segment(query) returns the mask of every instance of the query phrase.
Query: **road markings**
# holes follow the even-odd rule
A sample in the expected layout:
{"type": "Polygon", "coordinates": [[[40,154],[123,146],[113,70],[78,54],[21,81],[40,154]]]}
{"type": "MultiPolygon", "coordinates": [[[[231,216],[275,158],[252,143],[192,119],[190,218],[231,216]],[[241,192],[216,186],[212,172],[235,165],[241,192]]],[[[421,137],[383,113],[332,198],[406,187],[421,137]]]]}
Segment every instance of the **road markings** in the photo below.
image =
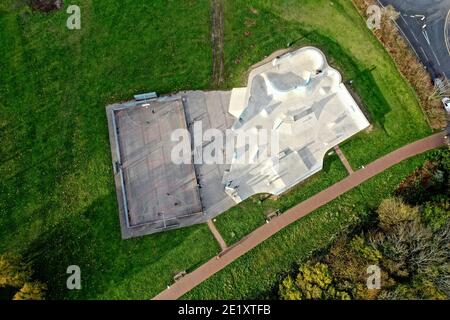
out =
{"type": "Polygon", "coordinates": [[[416,42],[420,43],[418,39],[412,29],[410,29],[410,31],[416,41],[416,42]]]}
{"type": "Polygon", "coordinates": [[[426,30],[423,30],[422,33],[428,44],[431,46],[431,45],[428,34],[426,30]]]}
{"type": "Polygon", "coordinates": [[[448,28],[449,28],[450,18],[450,9],[447,14],[446,20],[444,26],[444,37],[447,49],[447,50],[450,56],[450,41],[448,37],[449,33],[448,28]]]}
{"type": "Polygon", "coordinates": [[[423,48],[424,47],[420,47],[421,50],[425,56],[426,60],[429,61],[429,59],[426,53],[423,48]]]}
{"type": "Polygon", "coordinates": [[[435,53],[435,52],[431,46],[430,47],[430,48],[439,66],[441,66],[441,64],[436,54],[435,53]]]}
{"type": "Polygon", "coordinates": [[[402,14],[401,16],[402,20],[406,23],[405,24],[409,26],[408,22],[406,20],[403,16],[402,14]]]}
{"type": "Polygon", "coordinates": [[[400,27],[395,20],[394,22],[397,28],[401,33],[402,34],[404,39],[406,39],[406,40],[409,44],[410,48],[414,51],[415,55],[420,59],[420,58],[416,50],[412,44],[409,38],[410,37],[407,37],[404,31],[400,27]]]}

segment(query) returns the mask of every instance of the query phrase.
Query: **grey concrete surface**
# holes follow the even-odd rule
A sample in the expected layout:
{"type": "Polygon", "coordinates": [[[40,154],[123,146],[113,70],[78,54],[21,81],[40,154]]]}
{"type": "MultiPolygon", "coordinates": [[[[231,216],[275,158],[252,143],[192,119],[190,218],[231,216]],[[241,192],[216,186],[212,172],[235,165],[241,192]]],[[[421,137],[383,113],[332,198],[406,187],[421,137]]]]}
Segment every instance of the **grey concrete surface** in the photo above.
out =
{"type": "Polygon", "coordinates": [[[230,109],[238,118],[232,128],[238,139],[236,149],[230,169],[224,176],[225,191],[238,203],[258,193],[280,195],[322,169],[324,156],[330,149],[368,127],[369,123],[344,85],[339,72],[328,65],[325,55],[318,49],[313,47],[305,47],[283,55],[256,68],[250,73],[246,94],[237,91],[238,98],[232,93],[230,109]],[[269,142],[264,139],[259,140],[257,136],[262,131],[275,136],[278,142],[274,144],[276,150],[272,150],[269,142]],[[248,136],[258,143],[250,144],[244,139],[239,138],[248,136]]]}
{"type": "Polygon", "coordinates": [[[203,129],[214,128],[224,131],[232,126],[234,119],[227,111],[231,92],[214,92],[188,91],[178,94],[140,102],[132,101],[107,107],[108,122],[121,229],[123,238],[130,238],[205,222],[232,207],[236,203],[223,191],[222,178],[226,165],[215,165],[173,164],[170,154],[175,142],[171,141],[170,135],[174,129],[185,128],[192,130],[191,124],[195,121],[202,121],[203,129]]]}
{"type": "Polygon", "coordinates": [[[248,91],[187,91],[144,101],[133,101],[107,106],[107,114],[121,228],[124,239],[205,222],[224,212],[239,202],[258,193],[280,194],[321,169],[324,155],[327,150],[370,125],[342,83],[340,74],[328,65],[322,51],[312,47],[306,47],[277,58],[256,68],[250,73],[248,91]],[[259,141],[250,147],[246,139],[238,139],[241,133],[254,138],[259,129],[280,133],[280,146],[271,157],[261,162],[240,163],[240,157],[251,159],[272,146],[272,141],[259,141]],[[175,129],[188,129],[191,140],[192,159],[191,164],[176,164],[171,157],[172,150],[179,142],[173,141],[171,136],[175,129]],[[205,141],[204,133],[209,129],[219,130],[225,139],[228,128],[236,139],[231,160],[225,145],[205,141]],[[202,152],[204,158],[211,151],[223,153],[223,160],[218,164],[210,164],[206,161],[195,162],[197,153],[202,152]],[[195,131],[200,123],[202,131],[199,142],[195,131]],[[214,148],[208,149],[209,143],[214,148]]]}

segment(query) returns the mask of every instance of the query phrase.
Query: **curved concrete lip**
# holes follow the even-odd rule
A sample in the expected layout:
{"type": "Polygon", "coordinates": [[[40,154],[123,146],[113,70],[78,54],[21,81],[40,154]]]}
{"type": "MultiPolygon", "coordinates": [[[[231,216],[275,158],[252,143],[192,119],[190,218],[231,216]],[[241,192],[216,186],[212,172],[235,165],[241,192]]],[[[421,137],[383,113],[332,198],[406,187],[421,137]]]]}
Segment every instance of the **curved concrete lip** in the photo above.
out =
{"type": "MultiPolygon", "coordinates": [[[[227,91],[185,91],[144,101],[131,101],[107,106],[107,114],[116,189],[119,208],[122,237],[129,238],[204,222],[222,213],[242,200],[259,193],[280,194],[321,169],[324,156],[328,150],[369,125],[359,108],[343,84],[339,72],[328,65],[325,55],[317,48],[305,47],[260,64],[250,74],[248,86],[227,91]],[[175,128],[187,128],[192,139],[194,135],[192,125],[196,122],[201,122],[203,130],[216,129],[227,135],[230,127],[233,135],[248,134],[253,138],[263,129],[280,133],[280,148],[264,161],[242,164],[234,160],[214,164],[198,163],[175,166],[170,159],[170,152],[174,142],[170,137],[170,131],[175,128]]],[[[271,149],[272,142],[265,144],[259,141],[247,149],[245,141],[237,144],[232,151],[245,150],[244,154],[253,157],[271,149]]]]}
{"type": "MultiPolygon", "coordinates": [[[[230,102],[229,111],[238,118],[232,128],[237,137],[254,135],[262,130],[267,131],[269,136],[276,135],[278,139],[278,148],[260,161],[246,161],[243,159],[252,159],[262,151],[267,152],[269,147],[266,142],[251,147],[244,139],[237,143],[236,149],[242,151],[232,159],[231,169],[224,175],[223,183],[227,192],[237,203],[257,193],[280,194],[322,169],[324,156],[330,149],[367,127],[369,123],[342,82],[341,74],[329,65],[323,52],[317,48],[308,46],[285,54],[259,66],[250,72],[247,87],[233,90],[230,102]]],[[[271,147],[275,144],[271,142],[271,147]]]]}

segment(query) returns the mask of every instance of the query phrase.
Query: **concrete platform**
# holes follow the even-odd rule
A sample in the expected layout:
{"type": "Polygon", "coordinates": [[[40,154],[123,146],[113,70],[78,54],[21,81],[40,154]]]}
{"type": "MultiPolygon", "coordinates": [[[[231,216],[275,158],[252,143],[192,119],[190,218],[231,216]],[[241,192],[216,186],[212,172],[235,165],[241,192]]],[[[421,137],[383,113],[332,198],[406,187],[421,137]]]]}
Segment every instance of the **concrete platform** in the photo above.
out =
{"type": "Polygon", "coordinates": [[[368,127],[369,123],[343,83],[340,73],[328,65],[325,55],[319,49],[312,47],[306,47],[280,56],[254,69],[250,74],[247,88],[244,95],[243,89],[233,90],[229,111],[238,117],[232,128],[237,136],[257,136],[260,131],[269,132],[278,136],[278,150],[259,161],[252,163],[244,159],[252,159],[261,152],[268,149],[266,141],[250,147],[248,142],[241,138],[242,144],[236,146],[236,150],[245,150],[245,152],[236,153],[229,171],[224,178],[227,193],[238,203],[258,193],[280,195],[322,169],[324,156],[332,148],[362,130],[368,127]]]}
{"type": "Polygon", "coordinates": [[[107,106],[107,114],[117,196],[119,205],[121,229],[123,238],[135,237],[170,229],[183,227],[198,223],[203,223],[232,207],[235,202],[223,191],[222,176],[228,165],[174,164],[171,160],[170,153],[176,142],[171,141],[171,133],[176,129],[183,128],[191,130],[190,124],[196,121],[202,121],[203,129],[216,128],[224,131],[232,126],[235,119],[227,112],[231,92],[215,92],[187,91],[173,95],[145,101],[134,101],[107,106]]]}
{"type": "Polygon", "coordinates": [[[279,195],[322,169],[324,157],[327,151],[367,127],[369,123],[344,85],[338,71],[329,66],[323,53],[314,47],[307,47],[281,55],[271,61],[259,65],[250,73],[247,87],[234,89],[230,91],[185,91],[162,97],[116,104],[107,107],[107,114],[121,228],[123,238],[135,237],[171,229],[206,222],[227,210],[237,203],[258,193],[279,195]],[[230,159],[225,146],[220,143],[214,154],[224,155],[222,163],[195,162],[195,156],[199,154],[204,156],[208,145],[215,145],[216,136],[207,142],[202,134],[199,145],[195,138],[199,123],[203,133],[208,129],[214,129],[222,139],[226,137],[225,131],[236,139],[230,159]],[[171,135],[177,129],[184,129],[190,140],[188,147],[190,163],[176,164],[170,155],[179,141],[173,142],[171,135]],[[247,162],[241,159],[254,159],[271,148],[275,143],[256,139],[257,143],[251,143],[244,139],[239,140],[240,135],[253,138],[263,131],[278,134],[277,151],[261,161],[247,162]]]}

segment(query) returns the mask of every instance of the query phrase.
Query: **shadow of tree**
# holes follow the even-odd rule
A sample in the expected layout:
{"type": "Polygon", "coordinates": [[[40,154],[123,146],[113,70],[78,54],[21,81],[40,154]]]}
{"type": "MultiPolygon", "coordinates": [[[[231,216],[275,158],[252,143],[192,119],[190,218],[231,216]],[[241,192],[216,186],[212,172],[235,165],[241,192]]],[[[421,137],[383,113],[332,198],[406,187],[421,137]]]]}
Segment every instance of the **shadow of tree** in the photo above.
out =
{"type": "Polygon", "coordinates": [[[68,290],[66,286],[66,282],[68,275],[66,272],[68,266],[73,265],[78,265],[81,269],[82,275],[91,273],[97,266],[97,260],[93,251],[90,250],[89,245],[92,241],[92,231],[87,220],[79,216],[68,217],[55,225],[50,227],[48,231],[42,233],[40,237],[30,244],[24,254],[24,259],[31,263],[35,272],[35,277],[44,282],[48,285],[48,292],[47,297],[51,299],[62,299],[67,298],[68,290]]]}
{"type": "Polygon", "coordinates": [[[47,232],[42,232],[41,236],[31,243],[23,255],[26,260],[32,264],[37,279],[48,284],[48,299],[90,299],[105,295],[114,290],[111,283],[121,287],[126,286],[135,292],[123,292],[123,296],[130,297],[143,297],[156,294],[172,281],[173,275],[182,270],[194,270],[199,264],[197,256],[186,253],[186,257],[178,257],[178,263],[174,261],[185,243],[197,239],[199,228],[204,228],[205,232],[209,232],[206,226],[196,226],[164,232],[145,237],[136,238],[125,240],[121,239],[115,192],[111,193],[96,200],[83,212],[69,216],[55,225],[49,227],[47,232]],[[66,282],[69,275],[65,272],[70,265],[78,265],[81,270],[82,290],[67,290],[66,282]],[[148,273],[150,268],[155,271],[153,276],[138,285],[138,290],[132,279],[142,272],[148,273]]]}
{"type": "Polygon", "coordinates": [[[360,101],[363,105],[361,106],[369,115],[371,123],[376,122],[384,131],[385,115],[389,113],[391,109],[383,94],[373,76],[372,71],[376,68],[373,66],[361,67],[362,64],[357,61],[351,56],[335,41],[329,37],[315,31],[306,33],[306,37],[301,42],[318,47],[324,52],[332,67],[338,69],[342,75],[344,81],[353,80],[352,85],[357,95],[362,98],[360,101]]]}

